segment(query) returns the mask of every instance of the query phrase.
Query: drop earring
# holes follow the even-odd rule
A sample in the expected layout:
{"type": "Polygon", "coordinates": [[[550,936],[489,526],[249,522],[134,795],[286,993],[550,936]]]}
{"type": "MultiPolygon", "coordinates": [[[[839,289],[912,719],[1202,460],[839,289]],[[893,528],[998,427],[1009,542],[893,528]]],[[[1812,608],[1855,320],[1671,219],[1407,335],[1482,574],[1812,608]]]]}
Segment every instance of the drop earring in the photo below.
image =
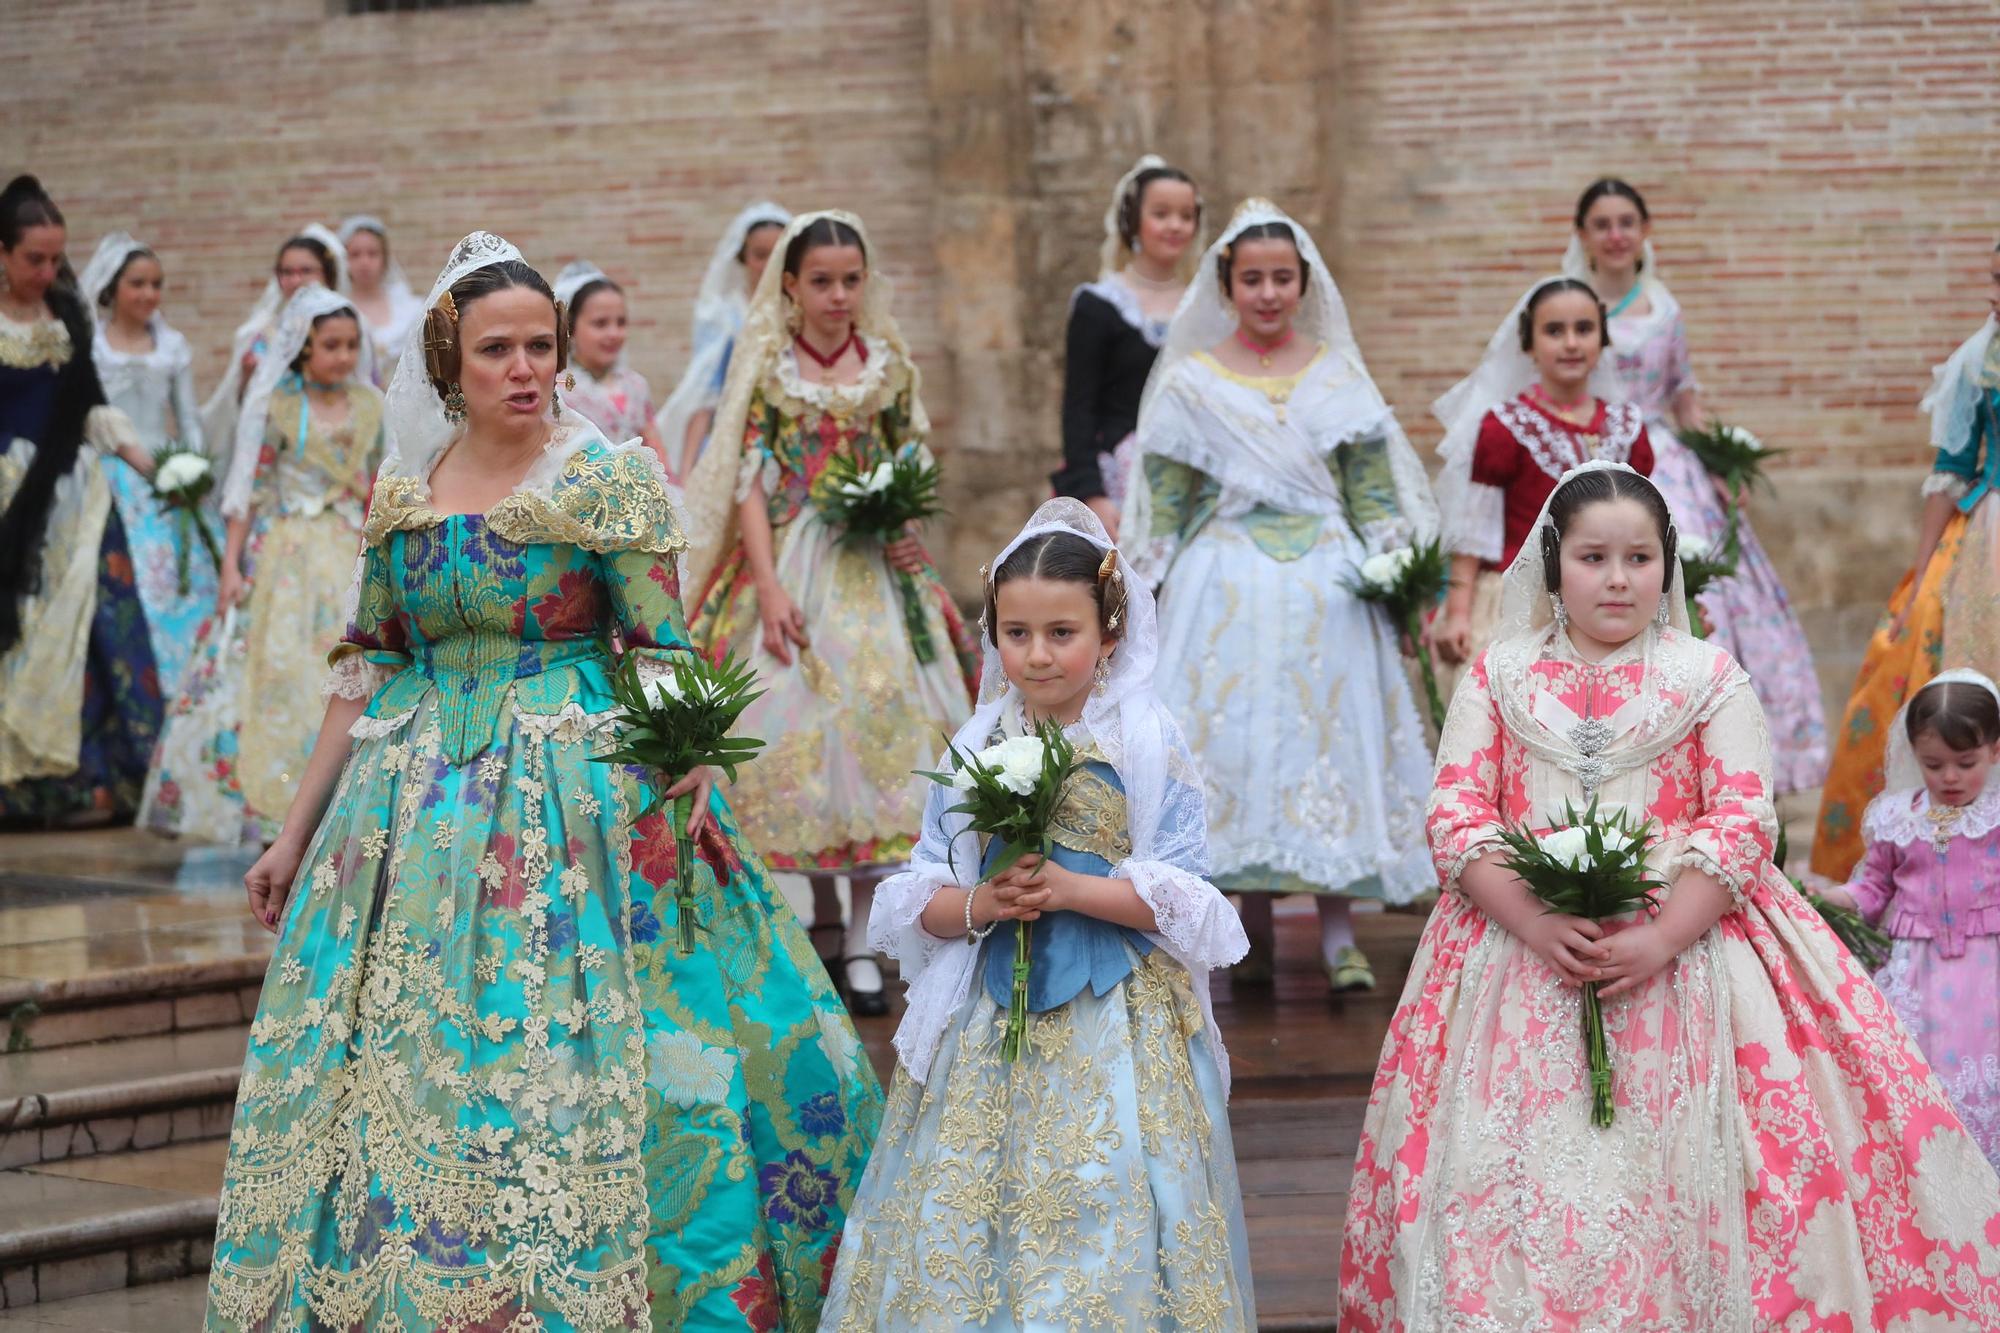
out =
{"type": "Polygon", "coordinates": [[[466,402],[460,384],[453,382],[444,399],[444,411],[447,421],[454,425],[462,423],[466,418],[466,402]]]}
{"type": "Polygon", "coordinates": [[[1566,631],[1569,623],[1569,617],[1565,606],[1558,593],[1551,593],[1551,599],[1553,619],[1556,626],[1559,630],[1566,631]]]}
{"type": "Polygon", "coordinates": [[[1663,589],[1655,616],[1655,623],[1658,629],[1664,630],[1668,627],[1670,615],[1669,593],[1663,589]]]}
{"type": "Polygon", "coordinates": [[[1094,680],[1093,693],[1100,696],[1104,693],[1107,685],[1110,668],[1108,656],[1099,658],[1094,669],[1093,676],[1094,680]]]}

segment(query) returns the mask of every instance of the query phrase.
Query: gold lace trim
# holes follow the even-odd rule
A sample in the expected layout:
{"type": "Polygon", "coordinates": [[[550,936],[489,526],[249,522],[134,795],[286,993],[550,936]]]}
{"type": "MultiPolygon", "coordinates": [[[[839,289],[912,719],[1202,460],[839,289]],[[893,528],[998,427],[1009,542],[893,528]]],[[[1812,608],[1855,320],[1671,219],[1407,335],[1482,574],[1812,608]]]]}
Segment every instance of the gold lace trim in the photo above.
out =
{"type": "Polygon", "coordinates": [[[58,320],[43,320],[30,325],[22,325],[10,320],[0,321],[0,366],[17,369],[34,369],[42,366],[59,367],[67,363],[73,351],[67,327],[58,320]]]}
{"type": "Polygon", "coordinates": [[[1076,852],[1096,855],[1115,867],[1132,855],[1127,802],[1123,792],[1090,770],[1079,770],[1070,780],[1049,832],[1052,842],[1076,852]]]}
{"type": "Polygon", "coordinates": [[[1326,355],[1326,346],[1321,344],[1307,363],[1294,373],[1281,376],[1252,376],[1235,371],[1224,365],[1210,352],[1201,351],[1194,354],[1208,368],[1225,379],[1262,394],[1276,404],[1287,400],[1308,375],[1320,366],[1326,355]]]}
{"type": "MultiPolygon", "coordinates": [[[[489,529],[518,544],[570,544],[599,553],[635,549],[663,555],[684,549],[688,543],[675,518],[669,496],[646,459],[630,452],[610,455],[581,450],[566,462],[549,495],[516,492],[497,503],[484,514],[489,529]]],[[[369,545],[380,544],[391,532],[435,527],[450,517],[431,508],[428,485],[416,477],[387,478],[377,487],[364,538],[369,545]]]]}

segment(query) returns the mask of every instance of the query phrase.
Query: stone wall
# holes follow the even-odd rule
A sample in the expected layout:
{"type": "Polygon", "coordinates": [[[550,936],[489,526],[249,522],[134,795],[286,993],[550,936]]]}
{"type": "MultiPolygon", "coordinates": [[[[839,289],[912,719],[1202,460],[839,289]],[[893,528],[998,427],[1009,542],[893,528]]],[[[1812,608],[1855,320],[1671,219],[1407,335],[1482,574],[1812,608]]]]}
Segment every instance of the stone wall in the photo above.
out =
{"type": "Polygon", "coordinates": [[[30,53],[0,90],[13,159],[42,173],[69,212],[79,259],[106,227],[129,226],[167,256],[170,316],[195,340],[209,382],[281,236],[299,221],[363,208],[384,214],[420,287],[453,239],[475,224],[502,230],[549,270],[582,253],[628,282],[636,320],[631,356],[663,396],[684,357],[686,304],[716,230],[752,197],[855,208],[869,218],[950,464],[948,573],[969,595],[977,566],[1041,495],[1056,455],[1061,337],[1069,291],[1092,276],[1108,185],[1139,151],[1160,150],[1200,178],[1213,231],[1244,194],[1269,194],[1312,228],[1342,285],[1370,365],[1421,447],[1437,438],[1427,404],[1471,364],[1495,322],[1527,283],[1559,262],[1574,194],[1596,173],[1625,174],[1654,204],[1662,269],[1687,308],[1696,369],[1721,412],[1791,450],[1757,522],[1809,623],[1830,687],[1843,692],[1869,619],[1909,555],[1924,431],[1913,410],[1927,371],[1982,318],[1984,257],[2000,227],[1990,197],[2000,159],[1991,0],[1891,4],[1876,0],[1632,0],[1614,7],[1569,0],[789,0],[760,6],[614,0],[361,17],[333,16],[327,0],[244,6],[219,0],[85,1],[9,11],[8,47],[30,53]]]}

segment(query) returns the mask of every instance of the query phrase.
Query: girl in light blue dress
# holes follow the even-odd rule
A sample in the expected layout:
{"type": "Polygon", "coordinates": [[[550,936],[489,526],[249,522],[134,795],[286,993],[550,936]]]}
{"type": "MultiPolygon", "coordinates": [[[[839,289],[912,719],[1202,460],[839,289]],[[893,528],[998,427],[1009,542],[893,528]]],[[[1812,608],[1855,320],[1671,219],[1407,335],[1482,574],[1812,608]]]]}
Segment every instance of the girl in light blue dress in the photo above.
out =
{"type": "Polygon", "coordinates": [[[994,563],[986,598],[986,698],[954,743],[965,754],[1058,720],[1082,761],[1055,819],[1049,858],[1029,857],[996,874],[997,846],[980,847],[944,786],[932,792],[912,867],[879,887],[871,942],[900,959],[910,1006],[894,1040],[899,1062],[879,1138],[848,1218],[821,1328],[829,1330],[1100,1328],[1230,1330],[1256,1327],[1245,1227],[1227,1115],[1228,1064],[1208,1007],[1207,972],[1240,958],[1247,944],[1238,918],[1207,878],[1203,785],[1177,727],[1151,691],[1159,633],[1153,602],[1082,501],[1050,500],[994,563]],[[1014,1063],[1002,1056],[1018,930],[1032,930],[1026,1049],[1014,1063]]]}

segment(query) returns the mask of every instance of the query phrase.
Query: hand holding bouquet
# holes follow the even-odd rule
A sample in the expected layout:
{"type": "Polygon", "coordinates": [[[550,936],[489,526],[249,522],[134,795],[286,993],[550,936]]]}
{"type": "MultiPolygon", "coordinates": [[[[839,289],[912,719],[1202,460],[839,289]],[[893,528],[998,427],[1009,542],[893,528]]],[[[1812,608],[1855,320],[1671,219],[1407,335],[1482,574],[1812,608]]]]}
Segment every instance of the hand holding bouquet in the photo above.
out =
{"type": "Polygon", "coordinates": [[[1357,598],[1381,605],[1403,636],[1419,664],[1431,720],[1441,734],[1445,713],[1430,655],[1422,640],[1423,616],[1437,605],[1448,581],[1449,563],[1439,541],[1434,540],[1369,556],[1359,566],[1358,577],[1345,585],[1357,598]]]}
{"type": "MultiPolygon", "coordinates": [[[[595,757],[601,762],[636,765],[679,779],[701,767],[717,767],[734,780],[738,765],[750,759],[765,743],[760,739],[729,735],[743,710],[762,694],[753,671],[730,656],[718,664],[694,653],[675,656],[670,673],[645,681],[639,671],[639,654],[627,651],[612,678],[612,695],[619,708],[612,722],[619,730],[617,748],[595,757]]],[[[690,791],[674,798],[672,824],[676,839],[676,891],[678,954],[685,957],[693,953],[694,921],[692,886],[694,794],[690,791]]],[[[664,790],[656,794],[640,817],[658,810],[667,800],[664,790]]]]}
{"type": "MultiPolygon", "coordinates": [[[[991,874],[997,874],[1032,852],[1046,858],[1051,850],[1049,831],[1069,781],[1081,765],[1060,724],[1045,720],[1038,725],[1034,734],[1009,738],[968,757],[953,744],[948,748],[953,767],[950,773],[925,772],[921,775],[964,794],[949,813],[966,815],[974,833],[1001,840],[1000,851],[993,858],[991,874]]],[[[1001,1053],[1006,1061],[1017,1061],[1026,1046],[1026,1021],[1031,958],[1030,922],[1016,922],[1016,947],[1009,1012],[1001,1053]]]]}
{"type": "MultiPolygon", "coordinates": [[[[912,451],[871,466],[847,454],[834,454],[824,473],[825,487],[815,489],[816,504],[827,521],[844,529],[843,541],[888,544],[904,536],[910,525],[941,512],[938,500],[939,475],[935,466],[912,451]]],[[[916,659],[926,665],[936,660],[936,649],[930,634],[915,575],[906,570],[895,570],[903,607],[905,624],[916,659]]]]}
{"type": "MultiPolygon", "coordinates": [[[[1657,911],[1657,895],[1667,885],[1652,874],[1645,860],[1650,821],[1634,819],[1623,812],[1603,813],[1595,799],[1581,814],[1571,804],[1564,807],[1566,826],[1538,835],[1520,826],[1500,834],[1509,854],[1504,862],[1552,912],[1597,922],[1640,911],[1657,911]]],[[[1613,1124],[1613,1077],[1596,981],[1583,986],[1583,1027],[1592,1093],[1592,1123],[1602,1129],[1613,1124]]]]}
{"type": "Polygon", "coordinates": [[[189,528],[200,542],[219,573],[222,561],[221,551],[199,512],[200,505],[213,489],[214,479],[210,460],[204,455],[171,442],[154,452],[152,482],[154,494],[160,505],[172,515],[181,531],[177,549],[178,592],[185,597],[189,589],[187,564],[189,528]]]}
{"type": "Polygon", "coordinates": [[[1760,483],[1770,487],[1763,473],[1763,463],[1787,451],[1767,449],[1758,437],[1743,428],[1711,421],[1704,428],[1677,432],[1676,438],[1694,454],[1708,472],[1724,483],[1738,503],[1745,490],[1760,483]]]}

